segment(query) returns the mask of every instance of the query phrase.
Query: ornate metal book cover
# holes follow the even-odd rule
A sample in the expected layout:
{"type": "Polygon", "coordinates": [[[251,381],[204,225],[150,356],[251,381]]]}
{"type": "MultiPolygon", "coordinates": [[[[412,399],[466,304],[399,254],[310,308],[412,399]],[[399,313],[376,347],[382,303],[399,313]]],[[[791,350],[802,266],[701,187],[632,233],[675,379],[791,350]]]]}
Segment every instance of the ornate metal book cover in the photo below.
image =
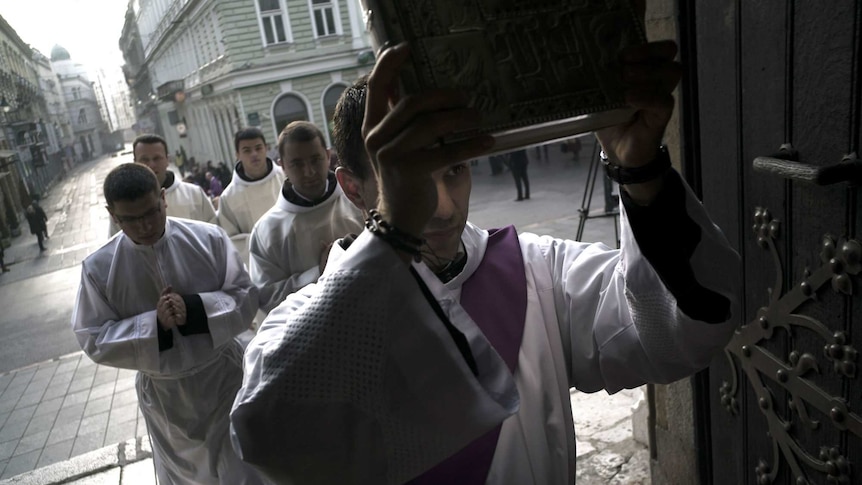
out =
{"type": "Polygon", "coordinates": [[[496,152],[565,137],[626,121],[633,111],[625,105],[617,55],[624,46],[646,42],[643,28],[628,0],[360,0],[375,49],[387,41],[394,45],[405,40],[411,44],[411,64],[404,71],[401,78],[404,93],[413,94],[437,87],[463,89],[471,95],[471,104],[483,112],[483,125],[480,132],[497,136],[496,152]]]}

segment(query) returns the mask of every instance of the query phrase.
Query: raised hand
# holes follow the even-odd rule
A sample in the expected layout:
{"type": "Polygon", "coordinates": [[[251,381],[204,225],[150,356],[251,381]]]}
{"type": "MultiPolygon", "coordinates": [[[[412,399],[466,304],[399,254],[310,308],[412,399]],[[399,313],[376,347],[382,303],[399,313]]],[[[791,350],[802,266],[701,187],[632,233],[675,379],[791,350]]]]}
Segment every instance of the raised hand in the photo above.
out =
{"type": "Polygon", "coordinates": [[[419,236],[437,207],[437,193],[430,174],[437,170],[478,156],[493,146],[493,137],[485,136],[449,144],[438,143],[443,137],[457,131],[477,128],[480,112],[467,106],[468,98],[464,93],[448,90],[437,90],[401,98],[398,92],[398,73],[410,56],[408,44],[400,44],[383,52],[369,78],[366,109],[363,127],[366,149],[378,179],[380,193],[378,209],[385,220],[402,231],[419,236]]]}
{"type": "Polygon", "coordinates": [[[630,167],[640,166],[650,161],[655,157],[666,127],[674,109],[674,99],[671,93],[679,82],[682,71],[681,65],[674,60],[678,50],[675,42],[667,40],[627,48],[621,53],[623,81],[628,85],[625,101],[638,110],[630,122],[600,130],[596,134],[605,152],[620,165],[630,167]]]}

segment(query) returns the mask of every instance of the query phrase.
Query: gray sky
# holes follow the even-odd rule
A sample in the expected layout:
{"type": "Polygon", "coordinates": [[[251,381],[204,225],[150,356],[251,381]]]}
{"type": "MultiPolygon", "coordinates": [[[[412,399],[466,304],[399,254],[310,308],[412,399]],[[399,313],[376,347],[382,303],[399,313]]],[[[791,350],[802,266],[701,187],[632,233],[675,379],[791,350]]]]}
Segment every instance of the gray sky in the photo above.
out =
{"type": "Polygon", "coordinates": [[[56,43],[68,49],[73,61],[83,64],[89,69],[112,66],[119,67],[124,63],[118,45],[128,0],[0,0],[0,14],[15,30],[21,39],[49,57],[51,50],[56,43]]]}

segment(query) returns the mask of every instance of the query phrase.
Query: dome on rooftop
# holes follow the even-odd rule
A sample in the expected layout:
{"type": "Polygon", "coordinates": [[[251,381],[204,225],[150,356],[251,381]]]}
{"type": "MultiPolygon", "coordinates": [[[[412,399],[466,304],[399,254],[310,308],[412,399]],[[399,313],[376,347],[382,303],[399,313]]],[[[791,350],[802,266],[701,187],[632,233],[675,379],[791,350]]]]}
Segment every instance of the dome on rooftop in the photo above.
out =
{"type": "Polygon", "coordinates": [[[56,45],[52,48],[50,57],[52,62],[66,60],[70,60],[70,54],[66,49],[59,45],[56,45]]]}

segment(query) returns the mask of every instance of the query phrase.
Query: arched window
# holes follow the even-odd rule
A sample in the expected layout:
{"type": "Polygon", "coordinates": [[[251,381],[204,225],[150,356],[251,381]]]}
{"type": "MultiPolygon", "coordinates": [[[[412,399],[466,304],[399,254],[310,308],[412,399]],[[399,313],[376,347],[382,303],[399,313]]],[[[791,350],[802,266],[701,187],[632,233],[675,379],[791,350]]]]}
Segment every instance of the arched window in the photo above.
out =
{"type": "Polygon", "coordinates": [[[338,83],[328,88],[325,92],[323,98],[323,107],[326,126],[326,132],[331,144],[333,125],[333,119],[336,105],[341,95],[347,87],[338,83]]]}
{"type": "Polygon", "coordinates": [[[276,129],[276,136],[278,136],[286,125],[293,121],[303,120],[307,121],[310,119],[308,109],[305,102],[297,96],[292,94],[286,94],[279,98],[273,108],[273,117],[275,121],[276,129]]]}

